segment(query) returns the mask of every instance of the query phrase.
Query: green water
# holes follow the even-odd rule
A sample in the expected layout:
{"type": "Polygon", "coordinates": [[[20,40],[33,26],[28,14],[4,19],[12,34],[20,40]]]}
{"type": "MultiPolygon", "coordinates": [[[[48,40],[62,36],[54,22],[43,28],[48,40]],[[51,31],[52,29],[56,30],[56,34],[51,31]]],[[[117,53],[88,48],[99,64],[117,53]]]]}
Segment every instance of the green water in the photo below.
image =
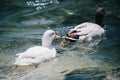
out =
{"type": "Polygon", "coordinates": [[[120,43],[120,31],[119,33],[120,27],[120,1],[118,0],[28,0],[2,0],[0,3],[0,80],[119,80],[120,78],[120,43]],[[57,50],[57,56],[56,58],[49,61],[43,63],[38,66],[38,68],[34,68],[34,66],[26,67],[20,67],[16,70],[12,72],[11,68],[13,65],[15,58],[15,54],[22,52],[29,48],[37,45],[41,45],[41,39],[44,32],[45,31],[49,29],[54,29],[57,34],[62,36],[66,34],[69,30],[70,29],[79,24],[83,22],[94,22],[95,12],[96,8],[100,5],[104,6],[106,11],[105,20],[104,22],[106,26],[105,28],[106,30],[106,37],[100,41],[100,40],[97,41],[85,46],[79,43],[70,43],[64,47],[58,47],[57,44],[63,39],[57,40],[56,39],[53,43],[55,46],[57,50]]]}

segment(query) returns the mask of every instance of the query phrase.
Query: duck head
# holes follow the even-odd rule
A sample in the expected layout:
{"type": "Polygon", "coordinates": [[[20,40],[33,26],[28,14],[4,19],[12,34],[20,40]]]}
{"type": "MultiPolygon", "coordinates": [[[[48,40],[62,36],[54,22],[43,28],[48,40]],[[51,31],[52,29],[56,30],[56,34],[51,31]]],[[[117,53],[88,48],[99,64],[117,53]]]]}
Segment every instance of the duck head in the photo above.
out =
{"type": "Polygon", "coordinates": [[[60,36],[56,35],[54,31],[52,30],[47,30],[44,34],[42,38],[42,46],[46,47],[50,47],[52,45],[52,41],[55,39],[62,38],[60,36]]]}
{"type": "Polygon", "coordinates": [[[95,20],[96,24],[101,25],[99,26],[104,27],[103,21],[104,19],[105,14],[105,10],[104,7],[98,7],[96,11],[95,18],[95,20]]]}

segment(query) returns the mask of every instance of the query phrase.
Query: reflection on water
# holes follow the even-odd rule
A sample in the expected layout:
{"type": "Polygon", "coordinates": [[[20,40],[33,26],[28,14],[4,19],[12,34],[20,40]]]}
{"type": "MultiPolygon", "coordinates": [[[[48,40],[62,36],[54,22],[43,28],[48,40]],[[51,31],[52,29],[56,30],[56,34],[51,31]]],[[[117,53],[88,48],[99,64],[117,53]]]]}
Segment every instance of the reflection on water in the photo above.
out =
{"type": "Polygon", "coordinates": [[[118,78],[120,78],[119,74],[116,75],[116,73],[120,71],[120,69],[118,68],[114,69],[106,68],[101,68],[93,67],[95,68],[91,68],[87,69],[89,68],[77,69],[66,75],[66,80],[92,80],[90,79],[95,80],[112,80],[110,79],[114,80],[118,80],[118,78]]]}
{"type": "Polygon", "coordinates": [[[37,10],[40,10],[46,7],[48,7],[48,5],[56,4],[60,3],[56,0],[37,0],[33,1],[28,1],[26,2],[28,6],[32,7],[36,7],[37,10]]]}
{"type": "Polygon", "coordinates": [[[120,45],[120,32],[119,32],[120,10],[118,3],[120,2],[119,0],[64,0],[28,0],[30,1],[24,0],[18,0],[14,1],[8,0],[3,0],[0,4],[0,59],[0,80],[41,80],[79,80],[77,79],[84,80],[104,80],[102,79],[109,80],[118,80],[120,75],[120,59],[119,61],[120,55],[119,56],[120,51],[119,47],[120,45]],[[68,44],[64,47],[58,47],[57,44],[63,39],[57,40],[56,40],[52,43],[57,46],[55,46],[57,50],[57,57],[51,60],[45,62],[41,64],[36,68],[33,66],[24,67],[20,67],[16,70],[12,72],[11,68],[15,59],[15,54],[22,52],[31,47],[37,45],[41,45],[41,39],[43,34],[47,29],[51,29],[55,30],[56,33],[62,36],[63,36],[72,28],[76,25],[86,21],[94,22],[94,18],[95,10],[98,5],[102,5],[105,7],[106,11],[106,15],[104,23],[106,24],[106,36],[101,42],[101,40],[97,40],[87,45],[83,45],[79,43],[70,43],[68,44]]]}

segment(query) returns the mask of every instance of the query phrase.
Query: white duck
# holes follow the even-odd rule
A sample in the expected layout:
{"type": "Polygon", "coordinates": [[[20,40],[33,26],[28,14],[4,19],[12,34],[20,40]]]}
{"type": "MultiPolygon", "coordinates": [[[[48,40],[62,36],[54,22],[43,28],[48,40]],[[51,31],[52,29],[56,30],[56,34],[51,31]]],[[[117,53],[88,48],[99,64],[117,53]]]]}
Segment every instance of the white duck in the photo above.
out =
{"type": "Polygon", "coordinates": [[[76,26],[68,32],[66,39],[71,40],[69,41],[73,41],[78,39],[79,40],[83,42],[90,42],[91,41],[93,37],[98,36],[100,36],[105,33],[105,32],[104,28],[101,28],[105,26],[103,24],[103,20],[105,13],[105,11],[103,7],[98,7],[96,11],[96,14],[95,19],[96,23],[87,22],[80,24],[76,26]],[[72,39],[73,37],[73,40],[72,39]]]}
{"type": "Polygon", "coordinates": [[[31,65],[37,65],[41,63],[46,60],[48,60],[52,58],[56,57],[56,49],[52,46],[52,42],[55,38],[56,38],[56,39],[61,37],[57,35],[56,35],[54,31],[52,30],[47,30],[44,34],[42,38],[42,46],[38,46],[32,47],[26,50],[25,52],[16,54],[18,56],[15,61],[14,65],[16,65],[13,69],[13,70],[17,68],[17,66],[22,65],[20,66],[31,65]]]}

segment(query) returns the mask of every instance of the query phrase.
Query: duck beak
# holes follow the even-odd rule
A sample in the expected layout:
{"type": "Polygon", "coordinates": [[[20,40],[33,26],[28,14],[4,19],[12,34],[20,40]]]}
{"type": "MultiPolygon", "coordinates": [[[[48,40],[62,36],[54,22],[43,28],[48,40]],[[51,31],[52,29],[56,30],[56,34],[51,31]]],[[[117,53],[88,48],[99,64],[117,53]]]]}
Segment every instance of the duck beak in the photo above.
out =
{"type": "Polygon", "coordinates": [[[58,39],[62,37],[58,35],[55,35],[55,39],[58,39]]]}

